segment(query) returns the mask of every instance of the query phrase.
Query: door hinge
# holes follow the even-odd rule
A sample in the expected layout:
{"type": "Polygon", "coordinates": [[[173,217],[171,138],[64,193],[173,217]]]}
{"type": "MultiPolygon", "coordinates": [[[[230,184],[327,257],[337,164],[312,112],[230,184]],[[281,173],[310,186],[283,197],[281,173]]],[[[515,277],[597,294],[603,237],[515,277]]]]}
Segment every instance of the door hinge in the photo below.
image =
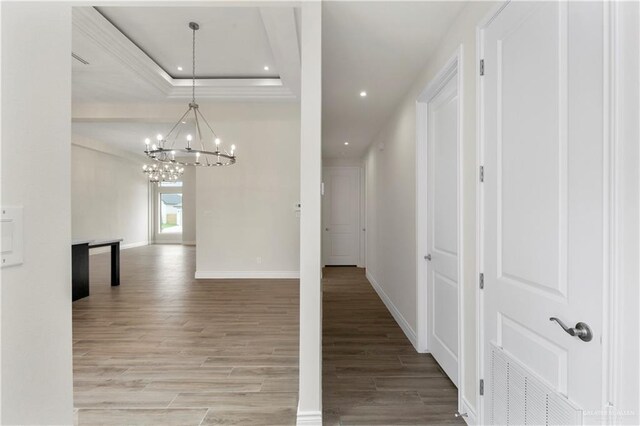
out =
{"type": "Polygon", "coordinates": [[[484,289],[484,275],[485,274],[481,273],[479,275],[479,287],[480,289],[484,289]]]}
{"type": "Polygon", "coordinates": [[[480,76],[484,76],[485,70],[484,59],[481,59],[480,62],[479,66],[479,70],[480,76]]]}
{"type": "Polygon", "coordinates": [[[484,168],[485,167],[481,166],[479,168],[479,180],[480,182],[484,182],[484,168]]]}
{"type": "Polygon", "coordinates": [[[484,380],[482,379],[480,379],[479,384],[479,395],[482,396],[484,395],[484,380]]]}

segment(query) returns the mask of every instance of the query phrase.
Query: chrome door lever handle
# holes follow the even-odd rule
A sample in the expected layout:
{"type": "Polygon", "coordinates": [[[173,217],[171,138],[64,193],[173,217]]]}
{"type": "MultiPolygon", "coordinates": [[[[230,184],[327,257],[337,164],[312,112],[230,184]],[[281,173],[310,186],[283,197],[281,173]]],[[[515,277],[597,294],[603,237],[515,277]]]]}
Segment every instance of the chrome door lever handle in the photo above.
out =
{"type": "Polygon", "coordinates": [[[582,322],[577,323],[573,329],[567,326],[559,319],[555,317],[551,317],[549,321],[554,321],[558,323],[562,328],[565,332],[572,336],[575,336],[586,342],[592,341],[593,336],[592,332],[590,328],[586,323],[582,322]]]}
{"type": "Polygon", "coordinates": [[[424,256],[424,259],[428,261],[431,261],[432,259],[432,258],[431,254],[428,254],[424,256]]]}

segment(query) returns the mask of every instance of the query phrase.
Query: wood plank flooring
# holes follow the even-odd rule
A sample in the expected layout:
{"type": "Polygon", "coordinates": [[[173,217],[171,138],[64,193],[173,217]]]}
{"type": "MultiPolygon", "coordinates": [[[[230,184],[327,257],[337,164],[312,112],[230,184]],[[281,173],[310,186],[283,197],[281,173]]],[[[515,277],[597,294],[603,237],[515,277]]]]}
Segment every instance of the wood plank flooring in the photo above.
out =
{"type": "MultiPolygon", "coordinates": [[[[298,394],[298,318],[299,292],[297,280],[194,280],[195,248],[175,245],[156,245],[126,250],[121,253],[121,287],[112,288],[109,284],[109,254],[91,256],[91,296],[73,303],[74,394],[77,425],[127,425],[294,425],[298,394]]],[[[417,354],[367,281],[362,270],[354,268],[326,268],[324,281],[323,348],[323,397],[325,425],[344,424],[439,424],[456,422],[456,389],[429,356],[417,354]]]]}
{"type": "Polygon", "coordinates": [[[194,280],[195,248],[173,245],[155,245],[125,250],[121,254],[121,286],[113,288],[109,286],[109,254],[91,255],[91,296],[73,303],[74,395],[77,424],[130,425],[136,424],[167,425],[233,424],[242,425],[294,425],[298,395],[298,317],[299,293],[297,280],[194,280]]]}
{"type": "Polygon", "coordinates": [[[323,416],[325,425],[432,425],[450,423],[465,424],[462,420],[454,418],[454,414],[457,410],[457,390],[430,355],[417,353],[386,308],[365,277],[364,270],[355,268],[336,267],[324,269],[323,307],[323,416]]]}

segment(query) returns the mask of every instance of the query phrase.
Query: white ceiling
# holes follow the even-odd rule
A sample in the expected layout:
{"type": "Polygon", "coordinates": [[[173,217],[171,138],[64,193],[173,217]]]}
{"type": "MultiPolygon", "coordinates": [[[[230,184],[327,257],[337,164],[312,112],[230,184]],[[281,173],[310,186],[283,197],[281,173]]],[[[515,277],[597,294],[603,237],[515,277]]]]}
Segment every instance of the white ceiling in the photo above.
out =
{"type": "MultiPolygon", "coordinates": [[[[201,24],[197,45],[199,53],[197,73],[200,77],[237,77],[227,78],[198,79],[198,99],[221,100],[297,100],[300,74],[298,21],[293,7],[247,8],[210,7],[206,8],[105,7],[99,9],[74,7],[73,51],[91,63],[87,66],[73,60],[73,103],[89,103],[180,102],[190,99],[190,33],[186,24],[193,19],[201,24]],[[171,68],[182,63],[183,73],[171,68]],[[268,64],[273,73],[262,70],[268,64]]],[[[323,6],[323,157],[328,158],[360,158],[426,64],[430,55],[463,6],[463,2],[443,2],[387,1],[378,2],[324,1],[323,6]],[[360,90],[367,90],[367,98],[359,97],[360,90]]],[[[149,123],[99,122],[74,123],[74,132],[87,137],[109,143],[123,149],[137,149],[130,144],[158,131],[158,117],[149,117],[149,123]]]]}
{"type": "Polygon", "coordinates": [[[192,20],[200,24],[196,37],[196,78],[198,99],[231,100],[296,100],[299,92],[300,54],[295,8],[282,6],[265,8],[249,7],[106,7],[98,9],[90,7],[73,7],[72,51],[87,63],[73,59],[73,101],[78,103],[161,101],[168,99],[187,99],[191,98],[192,33],[187,24],[192,20]]]}
{"type": "Polygon", "coordinates": [[[323,136],[323,156],[327,158],[361,158],[373,138],[380,130],[425,65],[440,40],[464,5],[464,2],[411,2],[395,1],[369,2],[329,1],[323,3],[323,136]],[[362,98],[358,94],[364,89],[369,96],[362,98]]]}
{"type": "Polygon", "coordinates": [[[188,27],[189,22],[194,21],[201,26],[196,33],[196,76],[200,78],[266,78],[279,78],[260,12],[257,7],[228,8],[185,8],[167,7],[161,8],[135,7],[102,7],[96,9],[174,78],[190,78],[192,74],[192,31],[188,27]],[[263,66],[268,66],[269,70],[265,71],[263,66]],[[178,66],[182,66],[182,71],[178,70],[178,66]]]}

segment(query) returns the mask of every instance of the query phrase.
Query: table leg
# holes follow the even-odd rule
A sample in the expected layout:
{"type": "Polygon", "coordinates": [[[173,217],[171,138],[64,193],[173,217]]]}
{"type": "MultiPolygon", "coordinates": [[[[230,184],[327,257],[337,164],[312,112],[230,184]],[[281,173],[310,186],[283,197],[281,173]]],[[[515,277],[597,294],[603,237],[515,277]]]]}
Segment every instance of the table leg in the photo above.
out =
{"type": "Polygon", "coordinates": [[[111,245],[111,286],[120,286],[120,242],[111,245]]]}
{"type": "Polygon", "coordinates": [[[89,296],[90,289],[89,284],[89,251],[88,244],[80,244],[78,245],[72,245],[72,301],[74,301],[89,296]]]}

